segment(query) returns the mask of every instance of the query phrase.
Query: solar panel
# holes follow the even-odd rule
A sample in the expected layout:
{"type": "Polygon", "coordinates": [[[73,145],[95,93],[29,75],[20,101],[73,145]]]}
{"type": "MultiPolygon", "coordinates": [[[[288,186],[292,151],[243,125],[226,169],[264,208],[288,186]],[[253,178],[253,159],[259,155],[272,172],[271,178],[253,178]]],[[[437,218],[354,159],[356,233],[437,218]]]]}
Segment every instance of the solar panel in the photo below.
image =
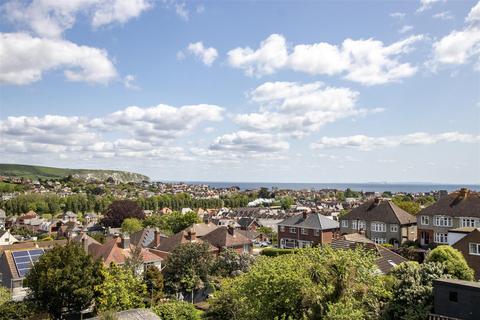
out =
{"type": "Polygon", "coordinates": [[[44,249],[33,249],[31,250],[27,250],[12,252],[12,255],[18,272],[20,277],[25,277],[28,272],[32,267],[33,265],[40,257],[44,253],[44,249]]]}

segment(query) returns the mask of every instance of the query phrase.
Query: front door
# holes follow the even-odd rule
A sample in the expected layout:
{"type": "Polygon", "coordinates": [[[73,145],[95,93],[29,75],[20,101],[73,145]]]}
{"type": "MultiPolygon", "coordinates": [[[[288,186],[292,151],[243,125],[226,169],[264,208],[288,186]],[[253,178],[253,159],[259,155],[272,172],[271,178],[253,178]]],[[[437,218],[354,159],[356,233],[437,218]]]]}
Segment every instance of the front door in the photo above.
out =
{"type": "Polygon", "coordinates": [[[420,242],[422,246],[430,244],[430,236],[429,232],[422,231],[421,234],[421,240],[420,242]]]}

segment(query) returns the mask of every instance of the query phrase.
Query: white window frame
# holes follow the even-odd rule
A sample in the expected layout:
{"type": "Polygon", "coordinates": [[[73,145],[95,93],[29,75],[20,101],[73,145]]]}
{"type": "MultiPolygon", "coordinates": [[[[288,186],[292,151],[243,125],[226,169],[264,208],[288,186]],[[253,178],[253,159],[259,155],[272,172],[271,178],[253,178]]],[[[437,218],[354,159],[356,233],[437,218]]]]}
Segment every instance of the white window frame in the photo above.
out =
{"type": "Polygon", "coordinates": [[[371,225],[371,231],[376,232],[386,232],[386,224],[382,222],[372,222],[371,225]]]}
{"type": "Polygon", "coordinates": [[[351,226],[352,229],[357,230],[357,220],[352,220],[352,228],[351,226]]]}
{"type": "Polygon", "coordinates": [[[280,226],[280,232],[285,232],[285,226],[280,226]]]}
{"type": "Polygon", "coordinates": [[[297,232],[295,227],[290,227],[289,230],[290,233],[296,234],[297,232]]]}
{"type": "Polygon", "coordinates": [[[390,232],[398,232],[399,228],[398,224],[391,224],[390,227],[390,232]]]}
{"type": "Polygon", "coordinates": [[[376,244],[386,244],[386,238],[376,237],[374,237],[373,240],[376,244]]]}
{"type": "Polygon", "coordinates": [[[348,220],[342,220],[342,227],[346,228],[350,227],[349,226],[348,220]]]}
{"type": "Polygon", "coordinates": [[[421,225],[429,225],[429,218],[431,217],[422,215],[421,218],[421,225]]]}
{"type": "Polygon", "coordinates": [[[479,255],[480,257],[480,243],[469,243],[469,254],[472,255],[479,255]]]}
{"type": "Polygon", "coordinates": [[[471,217],[462,217],[461,219],[460,217],[461,223],[461,227],[478,227],[479,225],[479,219],[471,217]]]}
{"type": "Polygon", "coordinates": [[[308,235],[308,229],[304,228],[301,228],[301,234],[304,235],[308,235]]]}
{"type": "Polygon", "coordinates": [[[446,233],[434,233],[434,241],[435,243],[446,244],[448,243],[448,234],[446,233]]]}
{"type": "Polygon", "coordinates": [[[315,233],[314,231],[315,236],[319,236],[320,234],[320,230],[319,229],[315,229],[315,233]]]}
{"type": "Polygon", "coordinates": [[[358,230],[366,230],[366,222],[363,220],[358,220],[358,230]]]}
{"type": "Polygon", "coordinates": [[[452,217],[448,216],[441,216],[439,215],[434,217],[434,226],[441,227],[452,227],[453,220],[452,217]]]}

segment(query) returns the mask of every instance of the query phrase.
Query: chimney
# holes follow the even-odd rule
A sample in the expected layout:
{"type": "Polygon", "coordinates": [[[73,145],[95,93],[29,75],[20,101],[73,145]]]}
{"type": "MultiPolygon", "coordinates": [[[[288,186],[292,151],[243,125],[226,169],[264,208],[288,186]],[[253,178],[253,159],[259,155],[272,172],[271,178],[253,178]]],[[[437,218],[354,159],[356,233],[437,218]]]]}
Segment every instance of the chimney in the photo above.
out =
{"type": "Polygon", "coordinates": [[[460,197],[464,199],[466,198],[469,192],[470,191],[466,188],[461,188],[459,192],[460,197]]]}
{"type": "Polygon", "coordinates": [[[161,237],[159,228],[155,228],[154,235],[154,246],[155,248],[159,246],[160,244],[161,237]]]}
{"type": "Polygon", "coordinates": [[[228,224],[227,230],[230,235],[234,236],[234,230],[235,230],[233,225],[231,223],[229,226],[228,224]]]}
{"type": "Polygon", "coordinates": [[[196,232],[194,228],[190,228],[187,233],[188,237],[188,240],[193,241],[197,240],[196,239],[196,232]]]}
{"type": "Polygon", "coordinates": [[[205,213],[203,217],[203,221],[205,224],[209,224],[210,220],[210,217],[208,213],[205,213]]]}
{"type": "Polygon", "coordinates": [[[120,245],[122,249],[128,249],[130,246],[130,238],[128,234],[122,234],[121,237],[121,243],[120,245]]]}
{"type": "Polygon", "coordinates": [[[305,220],[307,218],[307,214],[308,215],[306,210],[302,212],[303,219],[305,220]]]}

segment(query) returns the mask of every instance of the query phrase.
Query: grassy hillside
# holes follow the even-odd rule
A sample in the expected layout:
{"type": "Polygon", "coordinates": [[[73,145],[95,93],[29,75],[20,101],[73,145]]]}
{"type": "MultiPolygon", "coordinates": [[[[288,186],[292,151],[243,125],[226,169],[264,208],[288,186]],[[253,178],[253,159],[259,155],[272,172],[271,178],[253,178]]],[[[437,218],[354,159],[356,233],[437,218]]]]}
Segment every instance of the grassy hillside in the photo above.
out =
{"type": "Polygon", "coordinates": [[[116,180],[123,182],[140,182],[143,180],[149,180],[148,177],[140,174],[123,171],[111,170],[100,170],[78,169],[57,168],[28,165],[8,164],[0,164],[0,175],[5,176],[10,176],[21,177],[35,180],[38,179],[58,179],[72,175],[72,176],[85,179],[92,178],[100,180],[105,180],[110,177],[112,177],[116,180]]]}

